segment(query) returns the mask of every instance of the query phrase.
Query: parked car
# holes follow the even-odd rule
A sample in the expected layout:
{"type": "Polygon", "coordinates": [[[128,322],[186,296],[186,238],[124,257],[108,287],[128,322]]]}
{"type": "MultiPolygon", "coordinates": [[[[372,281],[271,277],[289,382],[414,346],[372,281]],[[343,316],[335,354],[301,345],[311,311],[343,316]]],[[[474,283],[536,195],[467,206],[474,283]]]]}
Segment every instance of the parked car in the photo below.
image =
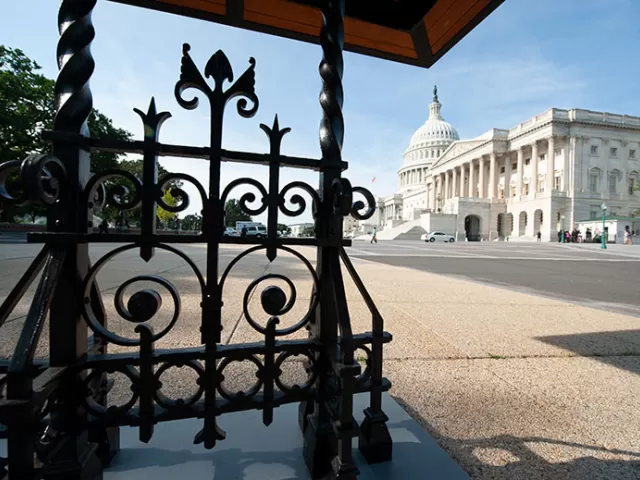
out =
{"type": "Polygon", "coordinates": [[[441,232],[429,232],[431,233],[426,233],[421,236],[421,240],[432,243],[437,241],[440,242],[446,242],[451,243],[455,242],[454,236],[441,232]]]}
{"type": "Polygon", "coordinates": [[[239,237],[240,235],[241,234],[234,229],[230,227],[226,227],[223,233],[223,236],[226,237],[239,237]]]}

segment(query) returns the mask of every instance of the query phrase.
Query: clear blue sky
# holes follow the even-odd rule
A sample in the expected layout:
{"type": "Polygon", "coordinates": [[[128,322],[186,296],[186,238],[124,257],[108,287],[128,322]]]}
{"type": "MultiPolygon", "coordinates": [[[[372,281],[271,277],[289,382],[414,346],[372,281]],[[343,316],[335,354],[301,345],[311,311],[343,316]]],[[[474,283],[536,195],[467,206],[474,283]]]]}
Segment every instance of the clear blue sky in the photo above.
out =
{"type": "MultiPolygon", "coordinates": [[[[426,120],[434,83],[438,85],[443,116],[456,127],[462,139],[476,136],[490,128],[508,128],[551,107],[588,109],[640,116],[640,62],[636,61],[640,40],[640,0],[508,0],[430,70],[345,53],[345,115],[346,129],[343,156],[351,164],[347,174],[353,183],[368,187],[377,195],[391,194],[397,186],[396,171],[401,165],[403,152],[413,132],[426,120]]],[[[281,125],[293,128],[283,142],[283,154],[319,157],[318,128],[321,112],[318,103],[320,84],[317,69],[320,58],[320,47],[100,0],[93,16],[97,35],[92,48],[97,68],[91,83],[96,107],[122,127],[141,137],[140,121],[132,108],[146,109],[151,95],[155,96],[159,110],[169,110],[174,117],[164,124],[160,141],[206,146],[208,139],[208,110],[204,102],[196,111],[181,110],[172,94],[178,78],[182,43],[191,43],[193,58],[201,68],[217,49],[222,49],[230,59],[236,78],[245,70],[249,56],[256,57],[256,89],[261,102],[257,116],[248,120],[237,116],[234,109],[227,109],[224,148],[266,152],[268,145],[259,123],[270,124],[277,112],[281,125]]],[[[57,0],[4,1],[0,23],[0,43],[23,50],[42,65],[44,75],[56,76],[57,0]]],[[[187,172],[206,180],[206,162],[192,160],[161,159],[166,169],[187,172]]],[[[224,182],[242,174],[266,180],[265,168],[225,165],[224,182]]],[[[287,170],[282,180],[303,179],[315,184],[315,175],[287,170]]],[[[308,215],[285,222],[308,221],[308,215]]],[[[189,210],[200,209],[198,201],[189,210]]]]}

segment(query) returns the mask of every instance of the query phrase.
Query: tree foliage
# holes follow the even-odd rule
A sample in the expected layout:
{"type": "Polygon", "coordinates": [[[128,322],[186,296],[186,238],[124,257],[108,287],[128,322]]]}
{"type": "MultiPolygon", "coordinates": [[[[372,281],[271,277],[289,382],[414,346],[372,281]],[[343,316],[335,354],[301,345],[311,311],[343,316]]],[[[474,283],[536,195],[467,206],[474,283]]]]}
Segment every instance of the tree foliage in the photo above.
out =
{"type": "MultiPolygon", "coordinates": [[[[0,163],[11,160],[21,160],[31,153],[42,152],[50,149],[50,145],[42,139],[41,133],[45,130],[52,129],[55,116],[54,95],[55,82],[39,73],[40,67],[36,62],[25,55],[23,51],[0,45],[0,163]]],[[[129,160],[123,154],[108,152],[91,152],[91,172],[95,173],[114,168],[119,168],[129,172],[142,179],[143,159],[129,160]]],[[[120,140],[131,140],[132,134],[128,131],[115,127],[111,119],[93,108],[88,119],[89,130],[92,137],[120,140]]],[[[45,215],[46,209],[39,205],[30,205],[19,207],[0,205],[3,221],[11,221],[14,217],[30,216],[33,222],[37,216],[45,215]]],[[[95,214],[110,221],[120,218],[120,212],[110,205],[95,214]]],[[[132,194],[134,190],[132,183],[122,177],[104,184],[107,189],[116,185],[122,185],[132,194]]],[[[140,222],[140,209],[122,213],[122,218],[128,221],[140,222]]],[[[165,223],[176,218],[177,214],[158,209],[158,218],[165,223]]],[[[169,205],[175,205],[176,201],[168,192],[164,197],[169,205]]],[[[169,173],[162,166],[158,166],[158,177],[169,173]]],[[[172,186],[180,187],[181,181],[171,182],[172,186]]]]}
{"type": "Polygon", "coordinates": [[[226,202],[225,208],[225,225],[231,227],[235,227],[237,221],[252,221],[252,217],[242,210],[239,202],[235,199],[231,199],[226,202]]]}
{"type": "MultiPolygon", "coordinates": [[[[0,162],[11,160],[21,160],[31,153],[49,150],[51,146],[41,139],[42,130],[52,129],[55,116],[54,97],[54,81],[37,72],[42,68],[35,61],[27,57],[23,51],[0,45],[0,162]]],[[[93,137],[107,137],[119,140],[128,140],[132,138],[132,134],[126,130],[115,127],[110,119],[94,108],[88,119],[89,129],[93,137]]],[[[95,172],[116,166],[123,154],[107,152],[94,152],[91,156],[91,170],[95,172]]]]}
{"type": "Polygon", "coordinates": [[[307,227],[302,228],[300,235],[303,237],[314,237],[315,235],[315,226],[305,226],[307,227]]]}
{"type": "Polygon", "coordinates": [[[291,228],[288,226],[287,225],[278,223],[277,226],[277,230],[278,232],[282,232],[283,234],[287,235],[291,234],[291,228]]]}

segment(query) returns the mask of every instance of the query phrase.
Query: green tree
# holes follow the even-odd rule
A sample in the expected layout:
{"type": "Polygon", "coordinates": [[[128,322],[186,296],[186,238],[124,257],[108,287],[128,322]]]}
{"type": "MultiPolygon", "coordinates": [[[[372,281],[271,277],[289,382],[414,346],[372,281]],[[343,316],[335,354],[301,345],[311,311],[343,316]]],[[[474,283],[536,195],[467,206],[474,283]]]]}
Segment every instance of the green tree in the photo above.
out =
{"type": "Polygon", "coordinates": [[[189,214],[184,217],[181,222],[183,230],[187,230],[192,231],[196,230],[200,230],[201,226],[201,221],[202,219],[200,215],[196,214],[189,214]]]}
{"type": "MultiPolygon", "coordinates": [[[[52,129],[55,116],[54,97],[54,81],[39,73],[40,67],[36,62],[25,55],[23,51],[0,45],[0,163],[11,160],[23,160],[28,154],[50,150],[50,144],[42,140],[41,133],[45,130],[52,129]]],[[[115,127],[110,119],[94,109],[87,120],[92,137],[107,137],[118,140],[128,140],[133,137],[128,131],[115,127]]],[[[115,167],[124,154],[108,152],[92,152],[91,157],[91,171],[95,172],[115,167]]],[[[0,205],[2,220],[6,221],[17,215],[42,213],[42,208],[37,206],[15,207],[0,205]]]]}
{"type": "MultiPolygon", "coordinates": [[[[173,212],[170,212],[159,207],[158,206],[157,212],[157,216],[159,220],[165,224],[170,225],[177,219],[177,214],[173,212]]],[[[170,206],[176,206],[177,202],[175,198],[170,194],[170,190],[168,188],[163,197],[165,203],[170,206]]]]}
{"type": "Polygon", "coordinates": [[[239,202],[235,199],[231,199],[226,202],[225,208],[225,225],[231,227],[235,227],[236,221],[252,221],[252,217],[242,210],[239,202]]]}
{"type": "Polygon", "coordinates": [[[277,230],[278,232],[282,232],[283,234],[287,235],[291,234],[291,228],[288,226],[287,225],[278,223],[277,226],[277,230]]]}
{"type": "Polygon", "coordinates": [[[315,235],[315,226],[306,226],[308,227],[304,227],[301,231],[301,236],[304,237],[314,237],[315,235]]]}

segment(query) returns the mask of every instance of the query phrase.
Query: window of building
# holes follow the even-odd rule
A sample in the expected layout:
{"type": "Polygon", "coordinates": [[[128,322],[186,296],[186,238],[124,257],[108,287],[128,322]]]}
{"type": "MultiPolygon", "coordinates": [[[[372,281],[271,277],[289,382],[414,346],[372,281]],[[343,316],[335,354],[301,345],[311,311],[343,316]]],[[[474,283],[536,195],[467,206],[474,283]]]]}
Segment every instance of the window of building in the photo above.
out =
{"type": "Polygon", "coordinates": [[[504,198],[504,188],[500,188],[499,191],[499,198],[502,199],[504,198]]]}
{"type": "Polygon", "coordinates": [[[529,158],[525,160],[524,163],[525,166],[529,166],[531,162],[531,158],[530,160],[529,158]]]}
{"type": "Polygon", "coordinates": [[[517,163],[512,163],[511,167],[512,171],[516,170],[517,168],[517,163]]]}
{"type": "Polygon", "coordinates": [[[590,148],[590,153],[593,155],[597,155],[598,151],[598,146],[596,145],[591,145],[590,148]]]}
{"type": "Polygon", "coordinates": [[[560,156],[562,153],[562,149],[560,148],[556,148],[555,150],[555,154],[556,156],[560,156]]]}
{"type": "Polygon", "coordinates": [[[500,172],[502,174],[506,173],[505,172],[505,167],[501,167],[500,172]]]}
{"type": "Polygon", "coordinates": [[[529,184],[527,183],[526,182],[523,186],[523,195],[528,195],[529,193],[529,184]]]}
{"type": "Polygon", "coordinates": [[[554,179],[554,190],[559,191],[561,190],[561,176],[555,176],[554,179]]]}
{"type": "Polygon", "coordinates": [[[596,173],[591,173],[590,176],[590,193],[597,193],[598,191],[598,179],[599,175],[596,173]]]}
{"type": "Polygon", "coordinates": [[[617,176],[616,174],[613,174],[609,175],[609,193],[612,194],[616,194],[617,192],[617,176]]]}
{"type": "Polygon", "coordinates": [[[514,185],[513,184],[510,188],[511,197],[516,197],[516,186],[514,185]]]}
{"type": "Polygon", "coordinates": [[[546,160],[547,156],[546,153],[544,153],[538,156],[539,160],[539,161],[543,161],[546,160]]]}
{"type": "Polygon", "coordinates": [[[537,190],[535,190],[539,193],[543,193],[544,192],[545,178],[544,176],[540,176],[538,177],[537,186],[537,190]]]}
{"type": "Polygon", "coordinates": [[[628,193],[629,195],[633,195],[635,188],[635,179],[633,178],[629,178],[628,183],[628,193]]]}
{"type": "Polygon", "coordinates": [[[610,149],[610,156],[613,157],[617,157],[618,149],[614,147],[613,147],[611,148],[610,149]]]}
{"type": "Polygon", "coordinates": [[[598,219],[600,216],[600,207],[598,206],[591,206],[590,209],[590,217],[588,217],[592,220],[598,219]]]}
{"type": "Polygon", "coordinates": [[[636,159],[636,150],[634,149],[630,149],[629,152],[629,159],[636,159]]]}

